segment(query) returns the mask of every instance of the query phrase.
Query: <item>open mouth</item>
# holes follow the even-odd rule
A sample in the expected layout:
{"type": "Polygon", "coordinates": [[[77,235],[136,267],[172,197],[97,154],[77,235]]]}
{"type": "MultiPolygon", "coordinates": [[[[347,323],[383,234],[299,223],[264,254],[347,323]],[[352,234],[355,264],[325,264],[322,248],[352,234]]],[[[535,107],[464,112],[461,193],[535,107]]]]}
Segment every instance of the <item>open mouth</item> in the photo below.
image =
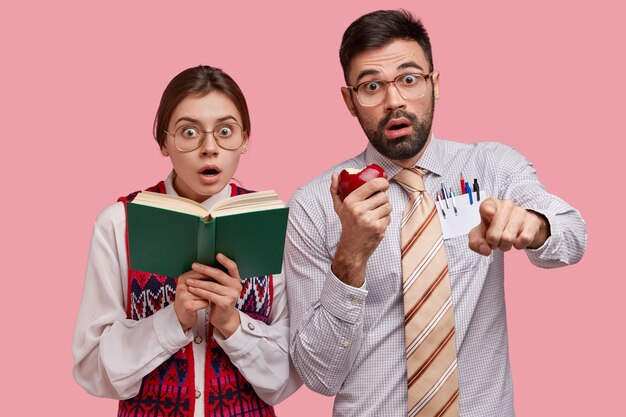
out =
{"type": "Polygon", "coordinates": [[[409,126],[410,125],[403,123],[399,123],[401,124],[395,124],[389,127],[388,129],[394,131],[392,130],[397,130],[405,128],[409,126]]]}
{"type": "Polygon", "coordinates": [[[394,131],[397,130],[403,129],[411,126],[409,120],[403,117],[401,118],[395,119],[388,122],[386,126],[386,130],[394,131]]]}
{"type": "Polygon", "coordinates": [[[203,175],[208,176],[214,176],[218,174],[219,174],[220,171],[218,169],[214,168],[206,168],[202,170],[199,172],[203,175]]]}
{"type": "Polygon", "coordinates": [[[395,139],[406,136],[411,134],[413,127],[409,120],[406,118],[402,117],[390,121],[386,124],[385,129],[385,134],[388,139],[395,139]]]}

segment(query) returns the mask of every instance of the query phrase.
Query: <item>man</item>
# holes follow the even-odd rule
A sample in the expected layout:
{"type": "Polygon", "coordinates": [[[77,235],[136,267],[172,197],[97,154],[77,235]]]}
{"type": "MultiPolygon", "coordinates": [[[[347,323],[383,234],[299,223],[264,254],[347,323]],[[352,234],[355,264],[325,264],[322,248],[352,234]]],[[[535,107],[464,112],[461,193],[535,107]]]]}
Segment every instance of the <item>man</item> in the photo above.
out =
{"type": "Polygon", "coordinates": [[[330,169],[293,194],[286,248],[286,271],[291,320],[291,357],[306,385],[324,395],[335,395],[334,416],[423,416],[506,417],[514,415],[504,300],[503,251],[524,249],[532,263],[545,269],[575,263],[581,259],[586,243],[586,227],[578,212],[560,199],[548,193],[540,183],[532,166],[512,148],[496,143],[464,144],[436,139],[431,131],[434,108],[439,96],[439,74],[434,69],[429,38],[422,24],[405,11],[377,11],[357,19],[343,34],[340,57],[347,86],[340,89],[349,112],[358,119],[370,143],[363,153],[330,169]],[[380,165],[389,177],[371,179],[341,200],[337,173],[346,167],[363,167],[372,163],[380,165]],[[473,207],[478,220],[460,234],[442,234],[440,223],[457,220],[473,207]],[[471,205],[462,200],[459,179],[462,173],[471,183],[477,178],[481,200],[471,205]],[[426,217],[406,235],[422,211],[426,217]],[[447,337],[435,340],[445,323],[447,337]],[[424,307],[437,298],[443,299],[437,307],[424,307]],[[440,213],[448,203],[447,219],[440,213]]]}

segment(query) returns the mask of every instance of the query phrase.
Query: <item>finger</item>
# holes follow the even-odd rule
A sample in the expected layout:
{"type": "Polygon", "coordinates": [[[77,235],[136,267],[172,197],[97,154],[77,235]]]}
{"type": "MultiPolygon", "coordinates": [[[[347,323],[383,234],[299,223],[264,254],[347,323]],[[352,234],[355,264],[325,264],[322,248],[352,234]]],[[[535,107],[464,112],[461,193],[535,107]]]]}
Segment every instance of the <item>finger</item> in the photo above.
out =
{"type": "Polygon", "coordinates": [[[392,207],[390,203],[386,202],[372,210],[371,211],[370,215],[373,220],[376,220],[381,219],[390,215],[392,211],[392,207]]]}
{"type": "Polygon", "coordinates": [[[502,235],[508,223],[512,206],[504,201],[500,201],[496,209],[495,213],[492,217],[485,235],[487,241],[493,250],[494,249],[499,248],[502,235]]]}
{"type": "Polygon", "coordinates": [[[176,290],[177,294],[180,293],[182,294],[182,291],[185,291],[187,287],[188,280],[193,278],[197,276],[198,278],[202,275],[199,274],[195,271],[187,271],[179,276],[176,281],[176,290]]]}
{"type": "Polygon", "coordinates": [[[234,290],[218,284],[212,282],[213,286],[198,286],[190,287],[189,291],[198,297],[205,300],[214,301],[215,297],[227,297],[234,300],[237,298],[234,290]]]}
{"type": "Polygon", "coordinates": [[[236,308],[237,299],[233,299],[232,297],[228,296],[224,296],[213,293],[209,293],[211,303],[216,307],[220,309],[232,308],[236,308]]]}
{"type": "Polygon", "coordinates": [[[488,229],[488,227],[491,222],[497,211],[497,204],[495,200],[490,198],[483,201],[480,206],[479,211],[482,223],[483,221],[488,229]]]}
{"type": "MultiPolygon", "coordinates": [[[[233,297],[229,294],[225,295],[197,288],[194,288],[193,291],[198,293],[198,295],[202,297],[202,302],[208,306],[210,304],[219,308],[224,308],[235,307],[237,302],[237,298],[233,297]]],[[[226,289],[223,286],[222,289],[226,289]]]]}
{"type": "Polygon", "coordinates": [[[199,298],[196,300],[185,300],[182,304],[183,309],[187,311],[196,312],[209,306],[209,301],[208,301],[204,298],[199,298]]]}
{"type": "Polygon", "coordinates": [[[217,282],[204,280],[195,280],[189,282],[189,290],[196,294],[198,293],[194,290],[200,290],[212,292],[222,295],[233,294],[239,295],[241,291],[241,284],[237,285],[233,285],[227,286],[228,285],[223,285],[217,282]]]}
{"type": "Polygon", "coordinates": [[[377,193],[386,191],[389,187],[389,182],[387,179],[378,177],[369,180],[356,189],[345,198],[347,199],[352,197],[352,200],[362,201],[367,199],[373,195],[377,193]]]}
{"type": "Polygon", "coordinates": [[[381,191],[374,194],[365,200],[357,202],[358,210],[369,211],[374,210],[381,206],[386,205],[389,201],[388,197],[386,193],[381,191]]]}
{"type": "Polygon", "coordinates": [[[333,173],[331,177],[331,184],[330,191],[335,211],[337,212],[343,203],[339,194],[338,187],[339,180],[338,179],[338,175],[337,173],[333,173]]]}
{"type": "Polygon", "coordinates": [[[199,280],[206,279],[206,276],[195,271],[189,271],[188,272],[180,276],[177,283],[176,288],[176,298],[181,299],[189,298],[192,299],[199,299],[189,292],[189,282],[194,280],[199,280]],[[194,272],[190,274],[189,272],[194,272]]]}
{"type": "Polygon", "coordinates": [[[486,229],[483,223],[482,223],[470,230],[468,237],[468,245],[471,250],[484,256],[489,256],[492,252],[492,248],[488,243],[485,237],[486,229]]]}
{"type": "Polygon", "coordinates": [[[514,247],[517,249],[525,249],[529,247],[534,241],[539,231],[540,225],[536,222],[533,214],[526,212],[526,215],[524,221],[521,226],[521,229],[517,237],[514,242],[514,247]]]}
{"type": "Polygon", "coordinates": [[[191,291],[191,288],[188,283],[177,286],[176,290],[175,299],[182,302],[186,302],[190,300],[195,301],[203,300],[203,298],[198,296],[191,291]]]}
{"type": "Polygon", "coordinates": [[[232,281],[232,277],[231,277],[225,272],[220,269],[201,264],[196,262],[192,264],[193,270],[198,272],[202,275],[204,279],[209,278],[214,280],[219,283],[223,285],[228,285],[232,281]]]}
{"type": "Polygon", "coordinates": [[[502,251],[507,251],[511,249],[522,229],[525,214],[525,210],[518,207],[511,211],[508,220],[507,224],[502,232],[499,245],[499,249],[502,251]]]}
{"type": "Polygon", "coordinates": [[[219,252],[216,256],[216,258],[227,270],[230,277],[237,280],[241,280],[236,262],[232,260],[223,254],[219,252]]]}

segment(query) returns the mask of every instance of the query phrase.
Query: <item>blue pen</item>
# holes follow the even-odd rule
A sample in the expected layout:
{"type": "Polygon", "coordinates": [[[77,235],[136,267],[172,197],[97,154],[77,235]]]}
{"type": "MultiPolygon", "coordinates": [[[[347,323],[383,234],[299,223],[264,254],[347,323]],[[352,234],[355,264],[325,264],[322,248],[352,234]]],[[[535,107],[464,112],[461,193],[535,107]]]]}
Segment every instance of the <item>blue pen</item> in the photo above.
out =
{"type": "Polygon", "coordinates": [[[469,196],[470,205],[473,205],[473,198],[472,191],[470,187],[468,182],[465,182],[465,186],[466,192],[469,196]]]}
{"type": "Polygon", "coordinates": [[[458,211],[455,202],[455,197],[454,193],[450,188],[450,195],[452,202],[454,210],[455,215],[458,215],[458,211]]]}

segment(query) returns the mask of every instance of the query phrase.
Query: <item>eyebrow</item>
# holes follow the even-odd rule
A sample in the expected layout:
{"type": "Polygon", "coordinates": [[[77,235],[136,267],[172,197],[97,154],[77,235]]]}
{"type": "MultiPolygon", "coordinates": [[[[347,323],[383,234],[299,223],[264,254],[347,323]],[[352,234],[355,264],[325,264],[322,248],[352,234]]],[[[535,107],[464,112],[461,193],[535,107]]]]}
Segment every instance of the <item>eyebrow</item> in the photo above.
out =
{"type": "MultiPolygon", "coordinates": [[[[179,124],[181,122],[187,122],[199,124],[203,124],[200,121],[194,118],[185,116],[181,116],[183,117],[178,118],[175,123],[175,126],[179,124]]],[[[235,116],[228,114],[224,116],[217,119],[216,120],[216,124],[218,124],[231,119],[235,121],[236,123],[240,123],[239,122],[235,116]]]]}
{"type": "MultiPolygon", "coordinates": [[[[380,70],[370,69],[365,69],[359,73],[355,84],[359,84],[360,80],[365,77],[369,75],[373,75],[380,74],[380,70]]],[[[413,61],[409,61],[403,63],[396,68],[399,70],[409,68],[415,68],[425,72],[425,71],[420,65],[413,61]]]]}

